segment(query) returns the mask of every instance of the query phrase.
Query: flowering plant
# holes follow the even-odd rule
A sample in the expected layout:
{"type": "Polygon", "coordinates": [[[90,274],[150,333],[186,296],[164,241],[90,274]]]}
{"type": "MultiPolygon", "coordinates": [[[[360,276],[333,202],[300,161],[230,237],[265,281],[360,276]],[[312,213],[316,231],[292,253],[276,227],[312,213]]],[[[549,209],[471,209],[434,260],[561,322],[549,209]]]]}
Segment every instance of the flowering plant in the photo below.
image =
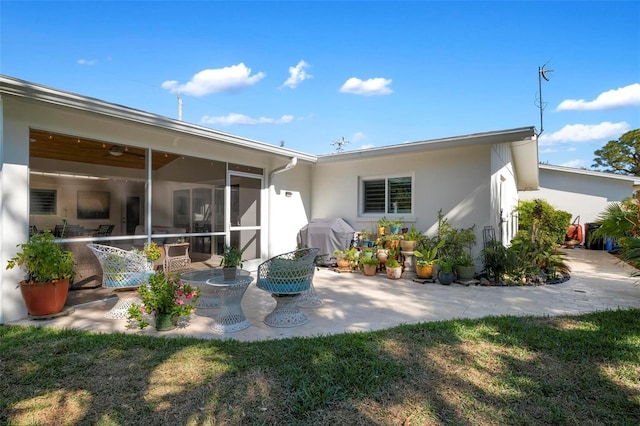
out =
{"type": "Polygon", "coordinates": [[[154,261],[158,260],[161,256],[162,255],[160,247],[154,242],[153,241],[149,243],[145,243],[144,247],[142,251],[149,261],[154,261]]]}
{"type": "Polygon", "coordinates": [[[196,308],[196,303],[200,295],[200,289],[185,283],[180,279],[179,275],[171,273],[167,274],[157,272],[149,276],[148,283],[142,283],[138,290],[139,295],[142,300],[142,304],[134,304],[129,308],[127,328],[131,328],[135,322],[141,330],[149,325],[148,317],[158,314],[164,314],[175,318],[190,315],[196,308]]]}

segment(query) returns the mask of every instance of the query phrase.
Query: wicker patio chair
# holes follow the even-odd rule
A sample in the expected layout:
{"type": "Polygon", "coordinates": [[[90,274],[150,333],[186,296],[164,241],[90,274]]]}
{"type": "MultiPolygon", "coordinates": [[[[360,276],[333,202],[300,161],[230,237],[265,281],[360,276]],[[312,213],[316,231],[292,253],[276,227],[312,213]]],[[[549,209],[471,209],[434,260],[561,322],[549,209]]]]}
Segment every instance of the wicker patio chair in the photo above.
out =
{"type": "Polygon", "coordinates": [[[298,299],[301,294],[308,291],[311,287],[315,268],[315,261],[319,252],[319,248],[304,248],[275,256],[259,265],[256,284],[258,288],[271,293],[276,302],[276,306],[272,312],[265,317],[264,323],[273,327],[290,327],[302,325],[309,321],[308,316],[298,308],[298,299]]]}
{"type": "MultiPolygon", "coordinates": [[[[153,267],[153,263],[149,262],[145,256],[135,251],[129,251],[116,247],[91,243],[87,244],[87,246],[97,258],[103,271],[102,287],[109,288],[116,290],[133,290],[140,286],[150,275],[154,273],[153,267]]],[[[128,315],[128,308],[134,303],[139,303],[140,299],[137,296],[137,292],[131,292],[127,294],[118,294],[119,299],[115,306],[105,315],[106,318],[117,319],[126,319],[128,315]]]]}

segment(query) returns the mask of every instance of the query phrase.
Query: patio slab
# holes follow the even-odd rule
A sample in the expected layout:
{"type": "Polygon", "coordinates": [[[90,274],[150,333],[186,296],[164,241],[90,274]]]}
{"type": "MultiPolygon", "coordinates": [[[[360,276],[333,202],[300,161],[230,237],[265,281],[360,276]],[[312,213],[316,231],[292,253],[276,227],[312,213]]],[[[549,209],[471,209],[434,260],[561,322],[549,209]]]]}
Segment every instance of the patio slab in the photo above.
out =
{"type": "Polygon", "coordinates": [[[638,278],[629,277],[632,269],[607,252],[577,248],[566,251],[572,272],[570,280],[561,284],[533,287],[489,287],[454,284],[447,286],[436,283],[421,284],[408,280],[389,280],[383,273],[369,278],[360,273],[338,273],[326,268],[320,268],[314,276],[314,286],[324,304],[315,308],[303,308],[311,320],[306,325],[289,328],[274,328],[264,324],[263,319],[276,305],[270,294],[257,288],[254,281],[247,290],[242,301],[243,310],[251,325],[246,329],[230,333],[221,333],[211,329],[213,309],[199,309],[188,320],[182,319],[177,329],[159,333],[152,327],[142,330],[126,330],[126,320],[105,319],[104,315],[118,300],[110,296],[98,301],[75,305],[75,311],[70,315],[47,320],[22,319],[7,324],[34,325],[75,329],[103,333],[116,332],[157,336],[189,336],[206,339],[233,339],[241,341],[254,341],[303,336],[307,337],[377,330],[405,324],[462,318],[478,318],[494,315],[521,315],[552,316],[631,308],[640,308],[640,284],[638,278]]]}

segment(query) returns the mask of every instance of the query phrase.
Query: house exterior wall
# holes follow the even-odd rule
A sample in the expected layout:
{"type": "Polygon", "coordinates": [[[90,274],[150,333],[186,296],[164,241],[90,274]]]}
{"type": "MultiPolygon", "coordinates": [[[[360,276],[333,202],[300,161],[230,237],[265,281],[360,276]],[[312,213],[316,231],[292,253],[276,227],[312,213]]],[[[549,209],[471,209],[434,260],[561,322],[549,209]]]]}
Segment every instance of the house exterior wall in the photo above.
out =
{"type": "MultiPolygon", "coordinates": [[[[299,164],[292,169],[270,176],[268,189],[269,195],[268,221],[269,237],[269,257],[294,250],[296,248],[298,231],[308,223],[311,218],[311,178],[313,166],[306,164],[299,164]]],[[[282,163],[276,166],[281,167],[282,163]]]]}
{"type": "MultiPolygon", "coordinates": [[[[17,245],[28,240],[29,218],[29,132],[31,128],[96,140],[100,140],[117,145],[128,145],[165,151],[205,159],[209,159],[258,167],[264,169],[261,213],[262,233],[261,258],[267,258],[271,252],[269,236],[273,235],[275,239],[273,250],[278,251],[280,247],[295,248],[295,237],[297,230],[307,223],[307,213],[310,209],[309,188],[310,165],[302,161],[294,170],[275,176],[274,201],[269,203],[267,183],[267,177],[272,170],[286,164],[289,158],[215,140],[86,111],[4,95],[0,99],[2,108],[0,117],[2,128],[0,144],[1,161],[0,178],[0,233],[0,261],[3,265],[17,253],[17,245]],[[287,197],[282,189],[292,191],[292,197],[287,197]],[[276,218],[272,224],[269,220],[270,216],[276,218]],[[279,215],[280,209],[287,212],[279,215]]],[[[3,266],[0,270],[0,323],[25,317],[27,313],[16,285],[22,278],[22,271],[15,269],[7,271],[3,266]]],[[[84,169],[76,172],[91,174],[91,170],[101,167],[94,165],[83,165],[84,169]]],[[[146,175],[142,170],[141,177],[146,175]]]]}
{"type": "Polygon", "coordinates": [[[345,161],[319,161],[313,173],[312,186],[311,218],[341,217],[357,231],[367,228],[375,234],[378,219],[383,216],[389,218],[402,218],[406,227],[414,224],[418,230],[433,236],[437,229],[438,213],[440,209],[453,226],[466,228],[474,225],[478,243],[476,251],[481,248],[482,229],[491,223],[490,210],[491,203],[492,181],[489,176],[492,158],[491,145],[475,145],[459,148],[428,150],[416,153],[391,155],[345,161]],[[362,178],[379,178],[411,175],[413,183],[413,214],[385,214],[365,215],[360,212],[360,183],[362,178]]]}
{"type": "Polygon", "coordinates": [[[603,173],[583,173],[579,170],[572,171],[571,169],[563,170],[548,169],[541,166],[539,171],[540,175],[540,187],[538,191],[520,192],[520,200],[543,199],[557,209],[570,212],[574,221],[578,216],[581,224],[595,222],[598,215],[606,210],[609,203],[621,201],[633,195],[633,178],[603,173]]]}
{"type": "Polygon", "coordinates": [[[496,240],[501,241],[504,245],[508,245],[517,230],[517,217],[515,211],[517,207],[518,201],[517,181],[515,176],[511,151],[509,144],[497,144],[492,146],[491,153],[491,192],[489,218],[489,225],[493,228],[496,240]]]}

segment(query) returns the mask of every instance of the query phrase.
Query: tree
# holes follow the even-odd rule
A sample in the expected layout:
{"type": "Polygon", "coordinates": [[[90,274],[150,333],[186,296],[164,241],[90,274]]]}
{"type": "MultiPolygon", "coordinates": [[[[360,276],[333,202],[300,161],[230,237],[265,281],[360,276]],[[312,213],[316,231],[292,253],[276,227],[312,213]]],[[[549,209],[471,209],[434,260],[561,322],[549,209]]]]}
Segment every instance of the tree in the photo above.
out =
{"type": "Polygon", "coordinates": [[[626,132],[617,140],[611,140],[602,148],[595,151],[596,157],[592,166],[605,169],[602,171],[635,176],[640,176],[640,128],[626,132]]]}

